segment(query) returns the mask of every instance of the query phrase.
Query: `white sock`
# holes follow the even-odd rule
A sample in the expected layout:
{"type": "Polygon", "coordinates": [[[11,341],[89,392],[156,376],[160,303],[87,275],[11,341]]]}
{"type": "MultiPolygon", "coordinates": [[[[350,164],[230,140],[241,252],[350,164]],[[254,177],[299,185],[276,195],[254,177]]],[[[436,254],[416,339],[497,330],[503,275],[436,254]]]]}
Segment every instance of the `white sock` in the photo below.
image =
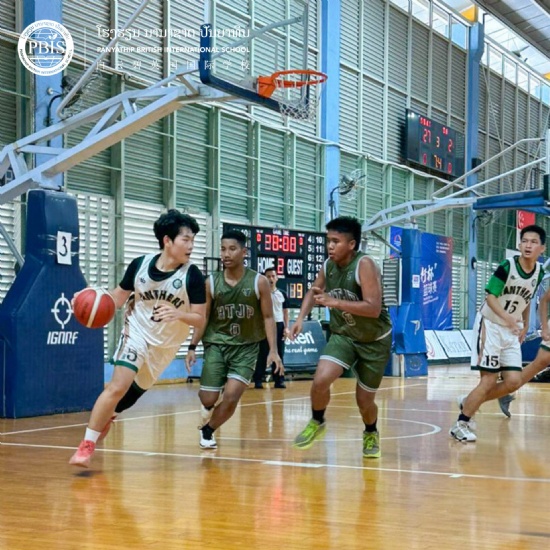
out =
{"type": "Polygon", "coordinates": [[[97,441],[101,433],[101,432],[93,430],[89,428],[86,428],[85,436],[84,439],[90,441],[94,441],[92,442],[97,443],[97,441]]]}

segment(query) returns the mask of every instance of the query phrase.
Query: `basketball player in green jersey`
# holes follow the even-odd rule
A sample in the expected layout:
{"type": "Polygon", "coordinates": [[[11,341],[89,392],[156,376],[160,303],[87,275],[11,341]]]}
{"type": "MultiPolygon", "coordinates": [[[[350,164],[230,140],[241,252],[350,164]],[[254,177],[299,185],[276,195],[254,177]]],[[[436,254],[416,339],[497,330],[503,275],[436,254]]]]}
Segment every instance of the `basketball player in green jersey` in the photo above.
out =
{"type": "MultiPolygon", "coordinates": [[[[471,363],[471,369],[480,371],[480,382],[467,396],[459,398],[461,411],[456,422],[450,429],[450,435],[463,443],[474,442],[478,439],[470,421],[483,402],[499,397],[514,391],[522,385],[522,366],[521,343],[524,339],[528,329],[530,304],[543,277],[542,265],[536,261],[545,250],[546,233],[540,226],[530,225],[521,230],[519,247],[520,255],[506,260],[499,265],[486,286],[486,298],[478,313],[474,324],[471,363]],[[498,383],[499,375],[504,380],[498,383]]],[[[506,414],[507,408],[501,407],[506,414]]]]}
{"type": "Polygon", "coordinates": [[[377,429],[378,408],[375,402],[375,394],[380,385],[385,368],[389,360],[392,340],[390,318],[382,300],[381,276],[378,268],[372,259],[358,250],[361,238],[361,224],[357,219],[349,217],[338,217],[326,224],[328,258],[311,288],[306,294],[298,317],[290,330],[292,340],[301,332],[303,321],[315,305],[330,307],[330,326],[331,336],[323,351],[315,373],[311,391],[312,418],[304,429],[294,440],[294,447],[306,450],[325,435],[325,412],[330,400],[330,385],[346,371],[352,370],[357,378],[356,399],[365,427],[363,434],[363,456],[368,459],[381,457],[379,433],[377,429]]]}
{"type": "Polygon", "coordinates": [[[259,349],[259,342],[267,337],[269,348],[267,365],[275,364],[275,372],[281,375],[285,372],[282,361],[277,353],[276,332],[270,286],[265,276],[245,267],[244,263],[247,252],[245,235],[238,231],[227,231],[221,237],[221,259],[225,270],[209,275],[206,284],[207,310],[207,324],[204,331],[196,328],[186,361],[188,370],[196,360],[195,349],[201,338],[205,347],[204,362],[201,376],[199,396],[202,406],[203,424],[200,429],[200,447],[206,449],[217,449],[217,443],[213,432],[232,417],[243,393],[247,388],[254,373],[259,349]],[[216,405],[223,389],[223,399],[216,405]]]}

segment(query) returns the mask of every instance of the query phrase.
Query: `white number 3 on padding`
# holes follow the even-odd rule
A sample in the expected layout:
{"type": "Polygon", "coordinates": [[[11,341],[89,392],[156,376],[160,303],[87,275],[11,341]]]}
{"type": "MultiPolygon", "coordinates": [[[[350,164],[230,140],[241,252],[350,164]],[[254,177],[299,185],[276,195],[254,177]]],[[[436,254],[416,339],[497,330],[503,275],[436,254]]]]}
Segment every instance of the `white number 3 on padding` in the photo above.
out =
{"type": "Polygon", "coordinates": [[[68,265],[72,265],[71,245],[72,235],[70,232],[66,232],[58,231],[57,234],[56,255],[58,264],[68,265]]]}

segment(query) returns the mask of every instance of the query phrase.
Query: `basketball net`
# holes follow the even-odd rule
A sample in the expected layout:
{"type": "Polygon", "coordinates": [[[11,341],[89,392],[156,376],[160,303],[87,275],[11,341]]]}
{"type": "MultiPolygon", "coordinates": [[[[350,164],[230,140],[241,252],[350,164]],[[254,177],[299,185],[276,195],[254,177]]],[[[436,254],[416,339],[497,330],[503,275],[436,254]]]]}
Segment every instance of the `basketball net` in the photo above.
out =
{"type": "Polygon", "coordinates": [[[264,97],[270,97],[279,103],[280,113],[284,116],[299,120],[309,120],[314,119],[323,85],[327,79],[327,75],[317,71],[302,69],[293,69],[284,71],[278,71],[269,76],[258,76],[258,94],[264,97]]]}

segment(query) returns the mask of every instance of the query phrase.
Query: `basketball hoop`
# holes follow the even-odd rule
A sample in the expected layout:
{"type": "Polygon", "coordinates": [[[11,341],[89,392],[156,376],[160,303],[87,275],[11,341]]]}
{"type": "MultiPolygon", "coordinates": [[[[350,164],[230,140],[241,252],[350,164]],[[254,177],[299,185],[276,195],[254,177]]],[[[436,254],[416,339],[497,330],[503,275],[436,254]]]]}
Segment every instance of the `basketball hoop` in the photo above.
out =
{"type": "Polygon", "coordinates": [[[327,75],[321,72],[305,69],[291,69],[276,72],[269,76],[259,76],[257,80],[257,91],[260,96],[269,98],[273,97],[279,104],[281,114],[298,120],[309,120],[315,116],[318,100],[324,83],[327,79],[327,75]]]}

